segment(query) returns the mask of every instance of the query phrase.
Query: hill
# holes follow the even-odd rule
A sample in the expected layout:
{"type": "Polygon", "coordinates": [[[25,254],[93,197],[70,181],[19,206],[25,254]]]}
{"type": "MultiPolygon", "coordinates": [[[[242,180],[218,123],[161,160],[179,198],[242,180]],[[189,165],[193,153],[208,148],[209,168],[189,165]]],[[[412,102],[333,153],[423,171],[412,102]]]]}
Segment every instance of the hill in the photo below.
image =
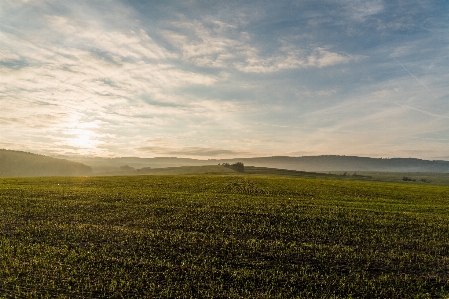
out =
{"type": "Polygon", "coordinates": [[[111,158],[89,157],[63,157],[66,159],[86,164],[92,167],[94,174],[105,174],[109,172],[116,172],[121,167],[126,165],[135,169],[142,168],[164,168],[169,167],[192,166],[217,165],[217,164],[242,162],[247,166],[265,167],[301,171],[318,172],[341,171],[355,172],[366,171],[391,172],[417,172],[440,173],[449,173],[449,161],[435,160],[425,160],[413,158],[377,158],[350,156],[324,155],[326,156],[309,156],[297,157],[281,156],[249,158],[219,159],[200,160],[187,158],[165,157],[147,158],[129,157],[111,158]]]}
{"type": "Polygon", "coordinates": [[[0,176],[5,177],[28,176],[75,176],[88,175],[92,174],[92,168],[81,163],[40,155],[19,151],[0,149],[0,176]]]}
{"type": "Polygon", "coordinates": [[[221,166],[215,165],[209,165],[205,166],[182,166],[178,167],[156,168],[143,168],[135,170],[135,174],[144,175],[193,175],[218,174],[222,175],[229,174],[237,174],[234,170],[221,166]]]}
{"type": "Polygon", "coordinates": [[[82,163],[91,167],[94,174],[97,175],[103,175],[116,174],[120,172],[123,172],[124,168],[130,168],[137,169],[146,168],[147,173],[149,168],[162,168],[188,166],[194,166],[217,165],[218,162],[205,160],[199,160],[187,158],[165,157],[151,158],[129,157],[120,157],[112,158],[96,157],[74,156],[58,156],[58,157],[72,161],[82,163]]]}
{"type": "Polygon", "coordinates": [[[226,160],[227,163],[233,163],[236,161],[240,161],[247,165],[275,168],[282,168],[291,170],[323,172],[334,171],[371,171],[394,172],[424,172],[449,173],[449,161],[433,160],[425,160],[413,158],[377,158],[349,156],[325,155],[323,156],[310,156],[296,157],[280,156],[255,158],[237,159],[226,160]]]}

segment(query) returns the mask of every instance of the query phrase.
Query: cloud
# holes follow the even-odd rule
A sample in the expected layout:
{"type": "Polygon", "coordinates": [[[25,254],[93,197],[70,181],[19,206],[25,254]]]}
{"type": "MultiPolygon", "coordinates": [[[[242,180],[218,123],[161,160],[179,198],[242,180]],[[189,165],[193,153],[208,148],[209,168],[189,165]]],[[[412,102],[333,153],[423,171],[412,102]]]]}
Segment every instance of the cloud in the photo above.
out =
{"type": "Polygon", "coordinates": [[[390,55],[390,57],[396,58],[400,57],[405,56],[411,53],[411,49],[410,45],[406,45],[408,46],[400,46],[394,49],[394,50],[390,55]]]}
{"type": "Polygon", "coordinates": [[[16,54],[12,53],[9,51],[5,51],[4,53],[0,53],[0,62],[9,62],[16,61],[20,60],[20,56],[19,56],[16,54]]]}
{"type": "Polygon", "coordinates": [[[118,63],[123,59],[152,60],[159,60],[176,57],[175,55],[155,43],[145,30],[141,29],[136,32],[133,30],[108,30],[92,27],[92,25],[78,23],[74,20],[65,17],[57,16],[46,16],[47,21],[55,33],[62,37],[66,40],[70,36],[69,44],[73,46],[88,45],[100,52],[106,53],[118,63]]]}
{"type": "Polygon", "coordinates": [[[219,26],[207,27],[204,23],[197,21],[192,22],[184,19],[169,24],[175,29],[164,31],[164,37],[175,47],[179,50],[182,60],[199,67],[234,69],[249,73],[271,73],[283,70],[316,67],[320,68],[345,63],[362,58],[362,56],[332,52],[326,47],[315,47],[312,51],[308,51],[284,40],[279,40],[280,45],[277,51],[271,55],[261,55],[261,50],[253,45],[251,35],[245,31],[235,32],[234,25],[218,22],[219,26]]]}
{"type": "Polygon", "coordinates": [[[8,125],[20,125],[24,123],[24,120],[19,118],[13,117],[0,117],[0,124],[7,126],[8,125]]]}
{"type": "Polygon", "coordinates": [[[356,57],[354,56],[352,57],[348,55],[342,55],[332,52],[326,50],[322,48],[318,48],[314,50],[314,51],[307,59],[308,63],[307,65],[319,67],[321,68],[322,67],[331,66],[336,64],[345,63],[355,59],[359,59],[361,57],[356,57]]]}
{"type": "Polygon", "coordinates": [[[368,18],[374,15],[378,14],[384,10],[384,6],[381,0],[350,0],[352,1],[347,1],[346,8],[350,17],[355,20],[359,22],[364,22],[368,18]]]}
{"type": "MultiPolygon", "coordinates": [[[[27,126],[46,127],[58,126],[57,122],[42,121],[30,115],[31,108],[37,114],[44,115],[62,110],[69,115],[80,113],[84,115],[93,110],[97,115],[113,113],[134,117],[145,115],[166,115],[187,114],[185,110],[177,108],[162,108],[136,103],[141,93],[145,93],[159,101],[177,101],[181,99],[169,95],[169,90],[177,87],[197,85],[210,85],[215,83],[220,77],[183,70],[178,67],[169,60],[177,56],[153,42],[144,29],[137,31],[110,31],[82,22],[67,17],[46,15],[47,26],[44,30],[54,38],[50,39],[42,39],[38,44],[35,37],[24,32],[20,36],[5,32],[4,46],[10,49],[1,56],[2,61],[21,60],[26,62],[22,68],[5,67],[1,69],[2,85],[0,91],[3,98],[2,104],[9,106],[10,114],[26,120],[27,126]],[[17,105],[17,101],[31,103],[39,102],[39,105],[17,105]],[[64,43],[54,42],[59,35],[64,43]]],[[[10,120],[3,123],[12,124],[10,120]]]]}
{"type": "Polygon", "coordinates": [[[449,119],[449,115],[444,115],[432,113],[428,111],[421,109],[420,109],[406,105],[399,104],[395,104],[402,107],[403,107],[420,112],[426,115],[439,118],[444,118],[449,119]]]}
{"type": "Polygon", "coordinates": [[[209,143],[209,140],[202,140],[195,137],[195,134],[184,134],[184,136],[172,137],[162,137],[149,139],[143,143],[147,145],[137,147],[136,150],[154,156],[156,155],[161,156],[180,156],[187,157],[191,156],[200,157],[224,157],[230,157],[238,155],[242,156],[246,156],[249,154],[245,150],[227,149],[209,146],[197,146],[200,144],[209,143]],[[186,145],[186,141],[194,145],[186,145]]]}
{"type": "Polygon", "coordinates": [[[447,51],[449,43],[445,15],[447,4],[413,1],[409,4],[374,0],[347,1],[247,2],[231,1],[217,3],[190,1],[185,3],[128,1],[22,1],[5,0],[0,2],[0,92],[2,143],[43,152],[102,155],[151,155],[156,154],[205,156],[263,155],[291,153],[354,154],[396,152],[409,148],[438,150],[432,156],[444,156],[441,138],[446,135],[448,103],[447,51]],[[424,139],[425,135],[437,139],[424,139]],[[430,89],[436,97],[429,96],[430,89]]]}
{"type": "Polygon", "coordinates": [[[232,150],[212,148],[200,147],[184,147],[176,149],[171,148],[157,147],[141,147],[136,150],[154,155],[173,156],[178,156],[189,157],[193,156],[198,157],[220,157],[227,156],[225,157],[247,156],[249,153],[242,151],[232,150]]]}

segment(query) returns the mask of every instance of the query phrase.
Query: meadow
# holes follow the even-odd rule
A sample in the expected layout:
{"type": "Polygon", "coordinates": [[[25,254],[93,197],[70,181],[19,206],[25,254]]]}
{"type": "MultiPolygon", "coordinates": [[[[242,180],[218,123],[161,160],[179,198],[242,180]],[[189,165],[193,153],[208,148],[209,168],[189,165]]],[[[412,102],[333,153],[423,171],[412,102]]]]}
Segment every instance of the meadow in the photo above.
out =
{"type": "Polygon", "coordinates": [[[286,176],[217,174],[213,175],[153,175],[143,176],[0,178],[0,298],[445,298],[449,293],[449,187],[429,184],[415,184],[341,179],[329,177],[290,177],[286,176]]]}

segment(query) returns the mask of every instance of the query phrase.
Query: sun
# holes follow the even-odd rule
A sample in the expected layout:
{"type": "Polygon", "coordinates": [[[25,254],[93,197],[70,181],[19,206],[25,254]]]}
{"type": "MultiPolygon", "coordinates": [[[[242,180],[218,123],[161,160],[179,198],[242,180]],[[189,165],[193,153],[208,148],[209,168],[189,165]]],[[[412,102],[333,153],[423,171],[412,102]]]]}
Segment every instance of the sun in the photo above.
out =
{"type": "Polygon", "coordinates": [[[74,136],[75,137],[69,139],[68,142],[71,146],[84,149],[90,149],[95,148],[96,144],[97,144],[97,140],[94,139],[94,133],[88,130],[74,130],[73,134],[74,136]]]}
{"type": "Polygon", "coordinates": [[[73,138],[73,142],[77,147],[88,148],[92,148],[93,146],[92,141],[89,135],[81,135],[74,139],[73,138]]]}

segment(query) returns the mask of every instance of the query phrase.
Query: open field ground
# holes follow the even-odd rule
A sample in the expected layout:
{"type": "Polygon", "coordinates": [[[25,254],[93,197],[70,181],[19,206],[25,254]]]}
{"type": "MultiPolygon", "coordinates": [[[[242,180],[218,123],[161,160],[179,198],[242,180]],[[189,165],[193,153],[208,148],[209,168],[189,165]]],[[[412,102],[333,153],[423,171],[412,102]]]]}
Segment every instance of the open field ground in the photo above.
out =
{"type": "Polygon", "coordinates": [[[330,172],[343,178],[357,180],[383,181],[384,182],[406,182],[409,184],[425,184],[432,185],[449,186],[449,173],[436,173],[414,172],[373,172],[375,171],[367,172],[369,171],[357,172],[352,171],[350,172],[330,172]]]}
{"type": "MultiPolygon", "coordinates": [[[[406,182],[409,184],[423,184],[432,185],[449,186],[449,173],[403,172],[355,171],[312,172],[283,169],[265,167],[245,166],[244,173],[248,175],[272,175],[309,178],[328,178],[333,179],[356,180],[390,182],[397,182],[401,183],[406,182]]],[[[187,166],[159,168],[146,168],[138,170],[126,171],[113,171],[95,175],[111,175],[115,176],[144,175],[172,175],[213,174],[237,174],[237,172],[229,168],[217,165],[208,165],[206,166],[187,166]]]]}
{"type": "Polygon", "coordinates": [[[0,298],[345,298],[445,298],[449,293],[449,187],[429,184],[397,183],[298,177],[247,175],[153,175],[149,176],[107,177],[0,178],[0,298]]]}

